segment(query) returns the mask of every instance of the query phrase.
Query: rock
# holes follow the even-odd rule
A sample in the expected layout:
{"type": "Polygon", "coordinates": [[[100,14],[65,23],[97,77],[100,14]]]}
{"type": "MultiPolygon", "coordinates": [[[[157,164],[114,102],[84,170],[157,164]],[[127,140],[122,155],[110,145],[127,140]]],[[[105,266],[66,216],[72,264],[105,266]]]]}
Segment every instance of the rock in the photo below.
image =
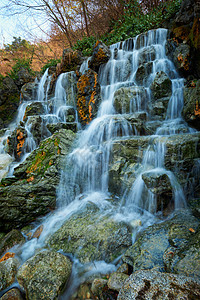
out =
{"type": "Polygon", "coordinates": [[[37,99],[37,94],[38,82],[37,84],[34,80],[34,82],[29,82],[23,85],[21,89],[21,100],[24,101],[31,101],[29,100],[37,99]]]}
{"type": "Polygon", "coordinates": [[[18,268],[20,264],[18,260],[15,258],[10,258],[0,263],[0,291],[1,291],[5,289],[12,284],[15,280],[15,276],[17,272],[17,268],[18,268]]]}
{"type": "Polygon", "coordinates": [[[20,161],[22,155],[24,154],[25,150],[25,141],[27,137],[27,132],[25,128],[21,125],[20,125],[12,132],[11,136],[8,136],[7,141],[7,146],[5,149],[9,155],[14,156],[16,161],[20,161]]]}
{"type": "Polygon", "coordinates": [[[61,123],[49,124],[47,124],[47,129],[53,134],[57,131],[59,131],[61,129],[65,129],[70,130],[74,132],[77,132],[77,123],[73,122],[62,123],[61,121],[61,123]]]}
{"type": "Polygon", "coordinates": [[[15,83],[18,87],[20,90],[21,88],[24,84],[29,82],[33,80],[33,76],[32,75],[29,71],[29,70],[23,67],[21,67],[16,76],[15,83]]]}
{"type": "Polygon", "coordinates": [[[40,236],[43,230],[43,225],[40,225],[35,231],[32,236],[32,238],[37,238],[37,240],[40,236]]]}
{"type": "Polygon", "coordinates": [[[167,270],[167,272],[173,272],[193,277],[200,278],[200,270],[199,266],[200,258],[200,252],[199,241],[200,237],[199,232],[199,221],[191,215],[189,211],[185,210],[175,214],[173,218],[165,221],[161,223],[150,226],[142,232],[139,235],[134,245],[129,248],[122,258],[122,260],[132,266],[134,272],[144,269],[151,269],[156,268],[156,270],[163,272],[167,270]]]}
{"type": "Polygon", "coordinates": [[[114,102],[113,104],[116,111],[118,113],[122,114],[127,113],[131,113],[136,112],[140,110],[144,110],[145,108],[145,102],[147,95],[146,96],[146,91],[144,87],[132,86],[130,87],[123,87],[117,90],[114,95],[114,102]]]}
{"type": "Polygon", "coordinates": [[[95,278],[92,283],[91,290],[94,295],[98,296],[102,294],[102,289],[104,289],[106,287],[108,280],[100,278],[95,278]]]}
{"type": "Polygon", "coordinates": [[[26,295],[26,299],[36,300],[41,299],[50,300],[56,299],[62,290],[69,279],[71,272],[72,268],[72,264],[70,260],[62,254],[46,250],[41,252],[40,252],[33,257],[29,259],[22,265],[18,271],[17,275],[17,279],[20,285],[25,289],[26,295]]]}
{"type": "Polygon", "coordinates": [[[148,77],[152,72],[153,64],[152,62],[146,62],[148,63],[141,64],[138,68],[135,75],[135,79],[136,81],[139,86],[145,85],[146,81],[147,81],[148,77]]]}
{"type": "Polygon", "coordinates": [[[108,285],[109,289],[116,290],[116,291],[120,291],[120,290],[124,284],[125,282],[129,277],[130,276],[123,273],[122,273],[115,272],[111,274],[108,281],[108,285]]]}
{"type": "Polygon", "coordinates": [[[142,174],[142,178],[145,183],[147,187],[152,193],[157,195],[157,211],[160,211],[166,208],[171,203],[173,192],[173,190],[170,179],[166,173],[160,172],[156,172],[148,171],[142,174]]]}
{"type": "Polygon", "coordinates": [[[27,106],[25,112],[23,119],[24,122],[26,122],[28,117],[30,116],[41,115],[45,113],[45,108],[42,102],[33,102],[27,106]]]}
{"type": "Polygon", "coordinates": [[[194,279],[189,277],[167,273],[161,273],[155,270],[141,270],[131,275],[122,288],[119,293],[117,299],[120,300],[145,299],[198,299],[200,296],[200,281],[194,279]]]}
{"type": "Polygon", "coordinates": [[[151,61],[155,60],[156,56],[156,51],[154,47],[152,46],[148,47],[146,47],[141,49],[139,52],[139,57],[138,64],[140,65],[148,62],[151,61]]]}
{"type": "Polygon", "coordinates": [[[42,141],[39,147],[32,152],[26,160],[14,170],[15,182],[11,182],[10,185],[2,186],[0,188],[0,217],[2,221],[0,225],[0,230],[5,231],[18,227],[22,227],[34,220],[39,216],[44,215],[56,207],[56,189],[59,183],[60,179],[61,170],[63,167],[66,155],[68,154],[75,137],[75,134],[69,130],[62,129],[49,138],[42,141]]]}
{"type": "Polygon", "coordinates": [[[0,154],[0,180],[7,175],[8,171],[8,168],[11,163],[13,160],[13,158],[8,154],[0,154]]]}
{"type": "MultiPolygon", "coordinates": [[[[32,135],[33,141],[36,145],[35,148],[37,147],[42,140],[50,135],[47,128],[46,128],[44,120],[38,115],[34,115],[36,116],[32,116],[28,117],[28,119],[26,123],[26,128],[27,126],[29,130],[32,135]]],[[[31,152],[31,146],[29,146],[29,143],[27,143],[26,152],[31,152]]]]}
{"type": "Polygon", "coordinates": [[[199,102],[200,96],[200,80],[196,81],[195,79],[194,81],[192,81],[189,87],[185,87],[184,90],[184,104],[182,114],[184,118],[189,124],[191,126],[195,128],[200,131],[200,100],[199,102]]]}
{"type": "Polygon", "coordinates": [[[181,4],[180,10],[178,12],[175,21],[177,23],[180,25],[188,24],[192,22],[194,17],[194,10],[197,5],[197,1],[193,0],[184,0],[181,4]]]}
{"type": "Polygon", "coordinates": [[[172,83],[168,76],[162,71],[158,72],[157,72],[154,80],[151,85],[151,90],[154,100],[157,100],[166,97],[171,97],[172,91],[172,83]]]}
{"type": "Polygon", "coordinates": [[[184,44],[180,44],[175,50],[173,54],[173,61],[176,67],[180,73],[184,75],[189,73],[189,72],[191,68],[190,50],[190,46],[188,44],[182,43],[184,44]]]}
{"type": "Polygon", "coordinates": [[[81,64],[82,64],[83,60],[83,58],[80,52],[80,51],[75,50],[74,52],[72,49],[66,48],[68,49],[64,49],[63,52],[61,63],[59,67],[59,70],[56,71],[58,71],[57,76],[62,73],[68,72],[71,71],[76,71],[81,64]]]}
{"type": "Polygon", "coordinates": [[[110,59],[111,53],[108,47],[101,41],[97,41],[93,48],[93,51],[92,56],[89,62],[89,68],[93,69],[96,72],[98,72],[100,66],[103,64],[108,63],[106,62],[110,59]]]}
{"type": "Polygon", "coordinates": [[[17,288],[13,288],[11,289],[4,294],[0,299],[1,300],[22,300],[24,299],[21,294],[19,290],[17,288]]]}
{"type": "Polygon", "coordinates": [[[78,92],[77,107],[79,120],[83,125],[87,124],[96,117],[100,101],[100,86],[98,82],[97,73],[90,69],[84,73],[79,79],[77,84],[78,92]]]}
{"type": "Polygon", "coordinates": [[[0,128],[4,128],[8,126],[14,119],[17,113],[17,109],[19,105],[20,99],[20,93],[18,88],[14,82],[10,77],[6,76],[0,83],[0,108],[1,106],[0,113],[0,128]]]}
{"type": "Polygon", "coordinates": [[[90,205],[82,211],[76,213],[66,221],[64,225],[54,234],[49,239],[47,242],[49,246],[56,250],[62,249],[66,253],[72,253],[83,263],[91,262],[95,260],[104,260],[107,262],[111,262],[124,252],[127,247],[131,245],[131,231],[125,223],[116,221],[106,216],[99,218],[98,209],[94,205],[90,205]]]}
{"type": "MultiPolygon", "coordinates": [[[[171,171],[176,174],[177,179],[185,188],[186,193],[189,193],[191,188],[190,184],[193,185],[194,190],[198,187],[199,177],[194,175],[198,168],[198,161],[200,157],[200,133],[195,133],[191,134],[187,133],[188,134],[175,135],[169,136],[166,141],[165,137],[159,137],[159,143],[165,143],[166,147],[165,154],[165,165],[166,169],[171,171]]],[[[139,136],[129,138],[117,139],[113,142],[113,148],[112,158],[110,162],[109,170],[110,174],[109,179],[109,183],[110,191],[120,194],[119,186],[123,186],[130,189],[135,179],[134,173],[137,172],[143,157],[144,152],[150,143],[154,146],[158,141],[157,137],[139,136]]]]}
{"type": "Polygon", "coordinates": [[[25,241],[25,239],[21,232],[18,230],[14,229],[9,232],[9,233],[4,236],[0,242],[0,256],[5,252],[14,246],[18,244],[23,244],[25,241]]]}

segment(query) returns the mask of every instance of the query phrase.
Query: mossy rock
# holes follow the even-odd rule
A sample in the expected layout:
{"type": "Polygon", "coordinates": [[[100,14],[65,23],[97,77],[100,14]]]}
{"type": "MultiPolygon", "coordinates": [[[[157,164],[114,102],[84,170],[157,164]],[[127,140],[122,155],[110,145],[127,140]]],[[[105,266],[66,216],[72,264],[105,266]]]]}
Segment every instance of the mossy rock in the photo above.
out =
{"type": "Polygon", "coordinates": [[[61,129],[49,138],[42,141],[39,147],[32,152],[26,160],[16,168],[14,172],[15,180],[9,182],[4,180],[0,188],[0,216],[2,221],[0,227],[2,231],[8,231],[13,228],[20,228],[35,220],[39,216],[44,215],[56,207],[56,190],[60,180],[61,170],[64,166],[65,157],[69,152],[72,146],[72,144],[75,138],[75,133],[69,130],[61,129]],[[3,183],[7,184],[4,187],[3,183]]]}
{"type": "Polygon", "coordinates": [[[26,295],[26,299],[33,300],[43,299],[48,300],[58,299],[58,296],[62,290],[69,279],[71,272],[72,268],[72,264],[70,260],[62,254],[50,251],[45,250],[45,251],[40,252],[31,258],[26,261],[20,268],[17,274],[17,279],[20,285],[25,289],[26,295]]]}
{"type": "Polygon", "coordinates": [[[88,205],[83,211],[76,213],[65,222],[59,230],[50,237],[47,243],[52,249],[57,250],[62,249],[66,253],[72,253],[83,263],[91,262],[95,260],[104,260],[107,262],[111,262],[122,254],[131,244],[131,231],[125,223],[116,221],[108,216],[100,217],[98,210],[94,205],[88,205]]]}

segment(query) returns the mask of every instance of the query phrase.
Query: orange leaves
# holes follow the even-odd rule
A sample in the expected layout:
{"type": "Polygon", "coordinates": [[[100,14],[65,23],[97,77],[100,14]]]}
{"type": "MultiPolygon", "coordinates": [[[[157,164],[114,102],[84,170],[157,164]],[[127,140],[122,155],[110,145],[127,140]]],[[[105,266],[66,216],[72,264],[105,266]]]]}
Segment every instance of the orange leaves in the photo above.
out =
{"type": "Polygon", "coordinates": [[[195,233],[195,230],[193,228],[189,228],[189,231],[193,233],[195,233]]]}
{"type": "Polygon", "coordinates": [[[14,257],[15,255],[15,253],[9,252],[7,252],[0,260],[0,262],[5,261],[10,258],[14,257]]]}
{"type": "Polygon", "coordinates": [[[196,101],[195,111],[194,109],[195,116],[199,116],[200,118],[200,107],[198,101],[196,101]]]}
{"type": "Polygon", "coordinates": [[[34,176],[32,176],[28,178],[27,181],[28,183],[33,181],[34,180],[34,176]]]}

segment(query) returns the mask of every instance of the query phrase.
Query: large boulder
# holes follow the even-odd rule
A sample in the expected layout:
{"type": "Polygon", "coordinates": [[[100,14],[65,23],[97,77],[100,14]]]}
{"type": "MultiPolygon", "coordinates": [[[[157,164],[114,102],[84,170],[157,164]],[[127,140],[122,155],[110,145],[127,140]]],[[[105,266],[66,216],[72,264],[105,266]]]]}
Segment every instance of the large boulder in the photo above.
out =
{"type": "Polygon", "coordinates": [[[49,251],[45,250],[45,251],[40,252],[33,257],[29,259],[22,265],[18,271],[17,275],[17,279],[20,285],[25,289],[26,295],[26,299],[33,300],[43,299],[48,300],[58,299],[58,296],[62,290],[69,279],[71,272],[72,268],[72,264],[70,260],[65,256],[59,253],[49,251]]]}
{"type": "Polygon", "coordinates": [[[132,243],[131,236],[131,231],[125,223],[117,221],[108,216],[100,216],[98,208],[93,204],[88,204],[85,209],[76,213],[68,219],[62,227],[50,237],[47,242],[50,247],[56,250],[62,249],[66,253],[73,253],[83,264],[97,260],[104,260],[107,262],[111,262],[122,254],[132,243]]]}
{"type": "Polygon", "coordinates": [[[182,114],[184,118],[189,124],[191,126],[195,128],[200,131],[200,100],[199,102],[200,96],[200,80],[196,81],[197,80],[192,80],[194,81],[191,81],[189,86],[185,87],[184,92],[184,105],[183,109],[182,114]]]}
{"type": "Polygon", "coordinates": [[[163,272],[166,270],[169,272],[181,274],[193,277],[200,278],[200,248],[199,243],[200,239],[199,230],[199,220],[191,215],[189,211],[185,210],[186,211],[181,211],[175,214],[173,218],[157,224],[148,227],[147,229],[140,233],[134,245],[129,248],[122,258],[124,262],[125,262],[132,266],[134,272],[143,269],[151,269],[155,268],[159,271],[163,272]]]}
{"type": "Polygon", "coordinates": [[[98,108],[100,101],[100,86],[98,82],[98,77],[96,72],[90,69],[84,73],[79,79],[77,85],[78,90],[77,103],[77,109],[80,122],[84,125],[87,124],[93,120],[96,116],[98,109],[98,108]]]}
{"type": "Polygon", "coordinates": [[[123,87],[117,90],[114,95],[114,102],[113,104],[116,111],[118,113],[122,114],[127,113],[131,113],[136,112],[140,110],[144,110],[145,108],[145,102],[147,95],[146,96],[146,91],[144,87],[140,87],[132,86],[130,87],[123,87]]]}
{"type": "Polygon", "coordinates": [[[30,101],[34,99],[36,99],[36,92],[38,87],[38,83],[34,81],[35,82],[29,82],[23,85],[21,89],[21,97],[22,101],[30,101]]]}
{"type": "Polygon", "coordinates": [[[153,68],[153,64],[152,62],[148,62],[140,65],[139,66],[137,70],[135,75],[135,79],[136,83],[140,86],[145,85],[149,76],[152,72],[153,68]]]}
{"type": "Polygon", "coordinates": [[[63,167],[66,154],[69,153],[70,149],[76,135],[70,130],[61,129],[49,138],[42,141],[39,147],[30,154],[26,161],[17,167],[14,172],[14,177],[12,182],[8,179],[5,178],[2,182],[0,190],[0,217],[2,221],[0,225],[0,230],[7,231],[15,227],[20,227],[32,221],[39,216],[48,213],[50,210],[55,208],[56,202],[56,189],[60,179],[61,170],[63,167]]]}
{"type": "Polygon", "coordinates": [[[1,300],[11,300],[9,299],[16,300],[24,300],[24,298],[21,293],[17,288],[13,288],[11,289],[4,294],[0,299],[1,300]]]}
{"type": "Polygon", "coordinates": [[[23,123],[22,123],[17,127],[15,129],[9,137],[8,135],[7,141],[7,145],[5,149],[8,154],[12,156],[14,156],[16,161],[20,161],[21,158],[25,152],[26,148],[26,143],[25,143],[27,136],[27,132],[25,128],[23,123]]]}
{"type": "Polygon", "coordinates": [[[59,66],[56,71],[57,72],[57,76],[62,73],[68,72],[71,71],[76,71],[81,64],[82,64],[83,60],[83,58],[80,52],[80,51],[77,50],[73,51],[72,49],[68,48],[66,49],[64,49],[63,52],[61,63],[60,62],[59,66]]]}
{"type": "Polygon", "coordinates": [[[168,76],[162,71],[158,72],[157,72],[154,80],[152,84],[151,85],[151,89],[152,95],[155,101],[156,100],[166,97],[170,97],[172,93],[172,83],[168,76]]]}
{"type": "Polygon", "coordinates": [[[9,286],[15,281],[15,277],[17,273],[17,270],[20,264],[18,260],[15,258],[10,258],[4,261],[0,262],[0,291],[4,290],[5,289],[9,286]]]}
{"type": "Polygon", "coordinates": [[[111,53],[109,49],[105,44],[100,41],[97,41],[93,48],[93,51],[92,56],[89,62],[89,68],[93,69],[96,72],[98,72],[100,66],[103,64],[107,63],[111,55],[111,53]]]}
{"type": "Polygon", "coordinates": [[[0,241],[0,256],[5,252],[9,250],[11,248],[18,244],[23,244],[25,241],[25,239],[21,232],[19,230],[13,229],[3,237],[0,241]]]}
{"type": "Polygon", "coordinates": [[[189,277],[167,273],[161,273],[156,270],[141,270],[131,275],[127,281],[124,284],[117,298],[119,300],[145,299],[156,299],[154,300],[163,299],[198,299],[200,296],[200,281],[189,277]]]}
{"type": "Polygon", "coordinates": [[[33,102],[27,106],[25,112],[23,119],[24,122],[26,122],[28,117],[31,116],[36,115],[40,115],[45,113],[45,108],[42,102],[33,102]]]}

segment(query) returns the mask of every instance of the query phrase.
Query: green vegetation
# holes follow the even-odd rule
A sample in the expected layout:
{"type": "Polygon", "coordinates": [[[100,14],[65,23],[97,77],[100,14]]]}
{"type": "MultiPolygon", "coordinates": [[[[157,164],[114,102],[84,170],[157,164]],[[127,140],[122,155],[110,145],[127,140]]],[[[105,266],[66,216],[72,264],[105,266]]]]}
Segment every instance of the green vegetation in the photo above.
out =
{"type": "Polygon", "coordinates": [[[41,69],[41,73],[43,74],[46,70],[46,69],[50,67],[55,66],[62,61],[60,60],[62,59],[50,59],[41,69]]]}
{"type": "Polygon", "coordinates": [[[27,70],[31,75],[34,75],[34,72],[31,67],[31,60],[29,59],[16,59],[16,62],[12,68],[12,69],[8,75],[10,77],[14,80],[17,80],[18,78],[18,73],[22,68],[27,70]]]}
{"type": "MultiPolygon", "coordinates": [[[[105,44],[110,45],[123,40],[130,38],[154,28],[164,27],[164,22],[169,20],[177,13],[180,8],[181,0],[166,0],[166,2],[162,3],[155,8],[146,13],[142,10],[141,6],[137,0],[133,0],[126,4],[126,10],[124,15],[120,19],[116,21],[114,20],[110,26],[113,30],[104,34],[100,38],[105,44]]],[[[77,41],[73,48],[82,51],[84,56],[90,56],[92,52],[93,46],[95,44],[96,38],[93,36],[85,37],[81,40],[77,41]]]]}
{"type": "Polygon", "coordinates": [[[91,56],[93,47],[94,43],[95,45],[96,39],[94,36],[87,37],[85,36],[82,40],[78,40],[75,45],[74,44],[73,50],[78,50],[82,52],[83,56],[91,56]]]}

